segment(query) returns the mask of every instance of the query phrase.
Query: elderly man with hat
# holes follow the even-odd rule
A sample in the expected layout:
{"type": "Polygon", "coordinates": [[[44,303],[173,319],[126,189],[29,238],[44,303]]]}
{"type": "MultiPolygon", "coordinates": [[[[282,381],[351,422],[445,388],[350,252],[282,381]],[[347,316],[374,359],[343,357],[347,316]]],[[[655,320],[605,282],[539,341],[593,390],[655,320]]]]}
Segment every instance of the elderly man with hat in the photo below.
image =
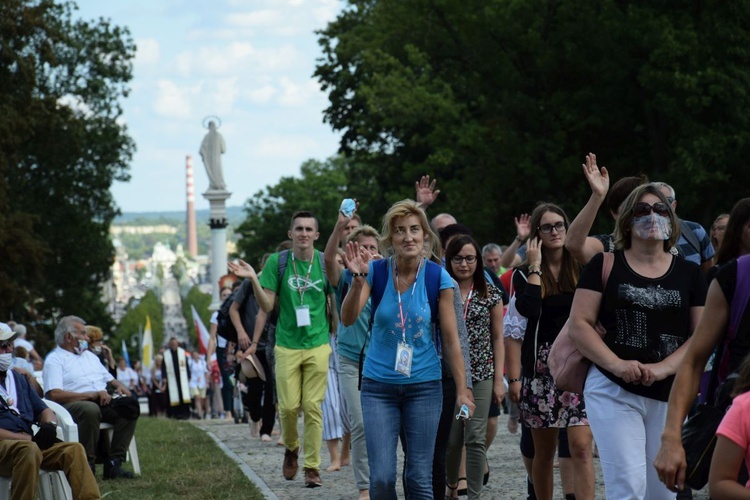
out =
{"type": "Polygon", "coordinates": [[[33,499],[37,492],[40,469],[64,471],[70,484],[74,497],[78,499],[99,499],[100,494],[95,478],[87,465],[85,452],[80,443],[62,442],[56,438],[57,421],[54,412],[48,408],[29,383],[28,378],[31,374],[25,376],[9,369],[13,350],[13,341],[17,335],[6,323],[0,323],[0,476],[11,476],[11,500],[33,499]],[[31,426],[35,422],[40,430],[34,435],[31,426]]]}

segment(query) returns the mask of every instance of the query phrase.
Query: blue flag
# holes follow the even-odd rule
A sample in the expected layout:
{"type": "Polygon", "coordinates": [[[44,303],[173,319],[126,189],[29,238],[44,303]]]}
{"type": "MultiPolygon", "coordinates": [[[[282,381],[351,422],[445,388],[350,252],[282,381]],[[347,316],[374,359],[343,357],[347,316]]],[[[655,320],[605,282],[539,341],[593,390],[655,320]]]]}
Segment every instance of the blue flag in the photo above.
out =
{"type": "Polygon", "coordinates": [[[126,362],[127,367],[131,367],[131,366],[125,340],[123,338],[122,343],[122,355],[126,362]]]}

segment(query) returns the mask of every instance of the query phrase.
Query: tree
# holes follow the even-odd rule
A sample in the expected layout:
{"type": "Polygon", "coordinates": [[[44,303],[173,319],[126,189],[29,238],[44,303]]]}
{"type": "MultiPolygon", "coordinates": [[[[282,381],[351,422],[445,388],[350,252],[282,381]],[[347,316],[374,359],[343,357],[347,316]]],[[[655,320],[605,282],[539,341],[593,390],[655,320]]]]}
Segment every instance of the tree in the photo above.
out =
{"type": "MultiPolygon", "coordinates": [[[[594,150],[615,178],[645,172],[653,179],[670,182],[677,190],[682,215],[707,223],[744,194],[743,167],[750,140],[747,87],[750,82],[748,55],[750,4],[739,2],[600,2],[541,0],[414,0],[350,0],[348,7],[318,35],[323,52],[315,73],[331,100],[324,119],[342,134],[340,150],[368,173],[391,199],[411,196],[413,181],[426,172],[442,180],[441,204],[434,209],[453,213],[472,227],[480,240],[506,240],[513,236],[512,216],[532,209],[537,199],[558,202],[573,216],[582,205],[589,191],[579,169],[585,154],[594,150]]],[[[601,227],[611,228],[611,218],[601,222],[601,227]]]]}
{"type": "MultiPolygon", "coordinates": [[[[146,317],[150,318],[153,342],[156,348],[163,345],[165,341],[164,336],[163,307],[160,300],[153,290],[149,290],[138,303],[132,299],[125,314],[122,318],[108,344],[115,352],[121,352],[122,340],[125,340],[126,345],[130,346],[131,338],[145,327],[146,323],[146,317]]],[[[131,359],[140,359],[142,353],[133,351],[131,359]]]]}
{"type": "Polygon", "coordinates": [[[115,180],[126,181],[134,144],[120,120],[122,113],[120,100],[127,95],[135,48],[128,31],[102,19],[90,22],[73,19],[74,3],[49,0],[7,0],[0,5],[0,151],[0,256],[5,264],[0,274],[0,317],[54,322],[62,314],[76,314],[108,331],[113,324],[100,297],[100,285],[108,275],[114,253],[108,232],[111,221],[118,212],[109,189],[115,180]]]}
{"type": "Polygon", "coordinates": [[[315,245],[322,249],[333,228],[338,208],[343,198],[356,198],[362,201],[359,212],[365,221],[374,221],[377,206],[369,202],[378,198],[376,187],[371,185],[371,178],[354,176],[351,164],[340,155],[329,159],[325,162],[309,160],[301,166],[301,177],[283,177],[277,185],[267,187],[248,200],[245,206],[247,218],[236,230],[241,236],[238,242],[238,248],[240,255],[254,266],[258,265],[264,253],[274,251],[278,244],[287,239],[287,234],[294,211],[308,210],[317,216],[320,226],[320,238],[315,245]]]}

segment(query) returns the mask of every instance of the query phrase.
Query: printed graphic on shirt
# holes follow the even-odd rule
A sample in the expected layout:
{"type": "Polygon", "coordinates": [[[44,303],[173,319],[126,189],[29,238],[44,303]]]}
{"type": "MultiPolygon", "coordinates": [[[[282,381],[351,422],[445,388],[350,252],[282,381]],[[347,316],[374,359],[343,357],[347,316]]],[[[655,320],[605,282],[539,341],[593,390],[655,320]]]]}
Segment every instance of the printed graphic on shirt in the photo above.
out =
{"type": "Polygon", "coordinates": [[[299,290],[306,291],[311,288],[319,292],[323,292],[325,283],[323,279],[318,279],[314,281],[306,278],[305,276],[296,276],[292,273],[287,280],[288,287],[292,290],[296,291],[299,290]]]}
{"type": "Polygon", "coordinates": [[[650,339],[649,333],[648,316],[645,310],[657,311],[678,310],[682,307],[682,298],[679,291],[665,289],[658,285],[656,286],[638,287],[627,283],[618,285],[618,307],[616,311],[617,331],[615,342],[620,345],[649,351],[648,359],[661,360],[668,356],[673,352],[683,343],[685,339],[666,333],[659,334],[657,339],[653,340],[653,331],[650,339]]]}

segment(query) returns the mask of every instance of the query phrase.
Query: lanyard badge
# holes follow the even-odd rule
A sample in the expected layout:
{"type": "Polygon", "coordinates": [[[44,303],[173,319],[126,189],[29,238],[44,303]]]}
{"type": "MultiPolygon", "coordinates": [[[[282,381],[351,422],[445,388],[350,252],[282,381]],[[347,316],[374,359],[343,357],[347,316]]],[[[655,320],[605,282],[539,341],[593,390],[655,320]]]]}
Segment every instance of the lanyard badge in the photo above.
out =
{"type": "MultiPolygon", "coordinates": [[[[406,338],[406,321],[407,317],[404,312],[402,301],[401,294],[398,288],[398,270],[394,261],[394,270],[396,278],[395,288],[397,292],[400,318],[400,324],[402,332],[402,340],[397,346],[395,363],[394,368],[395,371],[404,375],[410,378],[413,358],[413,350],[412,346],[408,345],[406,338]]],[[[409,303],[406,313],[408,314],[408,310],[411,305],[419,273],[423,265],[421,260],[416,272],[409,303]]]]}

